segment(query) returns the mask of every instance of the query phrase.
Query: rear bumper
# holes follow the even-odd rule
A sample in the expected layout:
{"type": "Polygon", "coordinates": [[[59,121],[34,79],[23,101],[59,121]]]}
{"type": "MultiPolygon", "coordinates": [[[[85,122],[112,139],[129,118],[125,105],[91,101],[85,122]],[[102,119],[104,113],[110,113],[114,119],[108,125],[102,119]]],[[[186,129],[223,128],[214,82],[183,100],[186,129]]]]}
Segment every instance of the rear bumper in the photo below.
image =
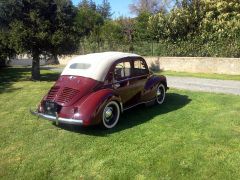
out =
{"type": "Polygon", "coordinates": [[[34,116],[40,117],[44,119],[46,119],[50,121],[54,122],[58,125],[59,123],[64,124],[79,125],[83,125],[83,120],[70,119],[66,118],[58,117],[58,115],[56,112],[56,116],[47,115],[42,113],[37,112],[30,109],[31,114],[36,115],[34,116]]]}

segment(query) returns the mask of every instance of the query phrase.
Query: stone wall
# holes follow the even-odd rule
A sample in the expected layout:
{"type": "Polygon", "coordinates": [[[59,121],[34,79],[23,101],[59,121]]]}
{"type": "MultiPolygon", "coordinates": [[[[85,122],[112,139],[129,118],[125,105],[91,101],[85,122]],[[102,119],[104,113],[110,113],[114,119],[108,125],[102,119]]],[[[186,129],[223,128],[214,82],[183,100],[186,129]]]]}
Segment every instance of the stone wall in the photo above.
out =
{"type": "MultiPolygon", "coordinates": [[[[7,60],[7,65],[14,66],[31,66],[32,64],[32,59],[31,55],[27,54],[21,54],[19,55],[18,55],[12,59],[11,58],[8,62],[7,60]]],[[[40,58],[40,64],[41,66],[46,65],[47,65],[51,64],[53,60],[51,58],[44,56],[41,55],[40,58]]]]}
{"type": "Polygon", "coordinates": [[[220,58],[200,57],[145,57],[145,58],[150,67],[156,68],[159,67],[160,69],[165,70],[184,72],[203,73],[210,73],[225,74],[236,75],[240,75],[240,58],[220,58]]]}
{"type": "MultiPolygon", "coordinates": [[[[148,64],[151,69],[156,70],[166,70],[183,72],[204,73],[210,73],[225,74],[236,75],[240,75],[240,58],[222,58],[200,57],[144,57],[148,64]]],[[[76,57],[76,55],[72,55],[74,56],[63,56],[59,58],[60,64],[65,65],[66,65],[69,60],[74,57],[76,57]]]]}
{"type": "MultiPolygon", "coordinates": [[[[148,64],[151,69],[156,70],[166,70],[183,72],[204,73],[214,73],[221,74],[240,75],[240,58],[222,58],[200,57],[144,57],[146,60],[148,64]]],[[[18,59],[16,60],[11,60],[11,65],[31,65],[32,60],[30,58],[24,57],[18,57],[18,59]]],[[[59,57],[59,61],[61,65],[65,65],[69,62],[68,61],[77,56],[78,55],[73,55],[69,56],[63,56],[59,57]]],[[[50,62],[46,63],[44,62],[46,61],[42,60],[40,65],[45,65],[49,63],[50,62]]]]}
{"type": "MultiPolygon", "coordinates": [[[[11,66],[31,66],[32,64],[32,59],[13,59],[11,60],[10,60],[7,64],[11,66]]],[[[40,64],[41,66],[43,65],[47,65],[50,64],[45,62],[47,61],[44,60],[40,60],[40,64]]]]}

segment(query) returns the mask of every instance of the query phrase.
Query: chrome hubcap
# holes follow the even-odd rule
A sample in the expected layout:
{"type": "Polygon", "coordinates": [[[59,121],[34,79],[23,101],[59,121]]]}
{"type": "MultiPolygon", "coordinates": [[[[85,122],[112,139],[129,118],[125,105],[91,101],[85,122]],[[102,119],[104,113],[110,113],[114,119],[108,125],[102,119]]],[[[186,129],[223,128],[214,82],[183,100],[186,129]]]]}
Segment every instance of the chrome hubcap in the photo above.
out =
{"type": "Polygon", "coordinates": [[[161,94],[161,92],[159,88],[158,88],[157,92],[157,96],[160,96],[161,94]]]}
{"type": "Polygon", "coordinates": [[[107,107],[105,110],[105,114],[106,120],[107,120],[112,117],[113,113],[113,109],[111,107],[107,107]]]}
{"type": "Polygon", "coordinates": [[[119,106],[116,101],[112,101],[108,103],[105,107],[103,111],[102,117],[102,121],[104,126],[109,129],[114,127],[117,123],[119,119],[120,114],[120,110],[119,106]]]}

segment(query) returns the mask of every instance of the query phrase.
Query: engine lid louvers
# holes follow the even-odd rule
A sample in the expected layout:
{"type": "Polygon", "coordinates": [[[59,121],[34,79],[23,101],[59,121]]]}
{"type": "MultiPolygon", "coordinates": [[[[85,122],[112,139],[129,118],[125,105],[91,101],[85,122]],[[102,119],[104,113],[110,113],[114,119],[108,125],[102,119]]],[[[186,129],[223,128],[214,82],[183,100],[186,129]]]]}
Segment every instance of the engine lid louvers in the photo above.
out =
{"type": "Polygon", "coordinates": [[[74,97],[79,95],[79,91],[78,90],[66,87],[65,87],[57,98],[57,99],[56,101],[60,103],[67,103],[71,101],[74,97]]]}

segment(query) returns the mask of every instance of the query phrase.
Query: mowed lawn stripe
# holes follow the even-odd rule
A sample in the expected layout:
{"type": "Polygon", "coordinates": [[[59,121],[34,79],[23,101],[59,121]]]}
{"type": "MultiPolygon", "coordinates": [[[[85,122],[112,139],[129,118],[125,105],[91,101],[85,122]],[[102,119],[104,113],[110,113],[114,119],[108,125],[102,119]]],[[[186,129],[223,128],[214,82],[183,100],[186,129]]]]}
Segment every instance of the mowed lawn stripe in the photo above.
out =
{"type": "Polygon", "coordinates": [[[203,78],[212,79],[227,80],[231,80],[240,81],[240,75],[231,75],[225,74],[205,73],[198,73],[184,72],[168,71],[160,71],[162,72],[158,72],[158,74],[162,74],[168,76],[186,77],[190,77],[203,78]]]}
{"type": "Polygon", "coordinates": [[[114,130],[102,130],[97,127],[86,128],[71,126],[55,126],[50,122],[41,119],[37,119],[29,113],[29,108],[36,105],[53,84],[58,75],[47,71],[42,71],[44,76],[42,82],[32,82],[28,80],[28,70],[18,69],[13,69],[13,75],[10,68],[0,72],[7,73],[8,84],[3,84],[7,80],[3,78],[0,84],[0,125],[1,129],[0,138],[0,179],[44,179],[48,178],[55,179],[65,178],[72,179],[77,179],[81,178],[88,179],[96,178],[101,179],[171,179],[238,179],[240,175],[239,169],[240,165],[240,96],[194,92],[172,89],[167,94],[166,101],[163,105],[150,107],[140,106],[127,111],[122,115],[119,123],[114,130]],[[15,75],[17,74],[21,77],[21,82],[15,75]]]}

